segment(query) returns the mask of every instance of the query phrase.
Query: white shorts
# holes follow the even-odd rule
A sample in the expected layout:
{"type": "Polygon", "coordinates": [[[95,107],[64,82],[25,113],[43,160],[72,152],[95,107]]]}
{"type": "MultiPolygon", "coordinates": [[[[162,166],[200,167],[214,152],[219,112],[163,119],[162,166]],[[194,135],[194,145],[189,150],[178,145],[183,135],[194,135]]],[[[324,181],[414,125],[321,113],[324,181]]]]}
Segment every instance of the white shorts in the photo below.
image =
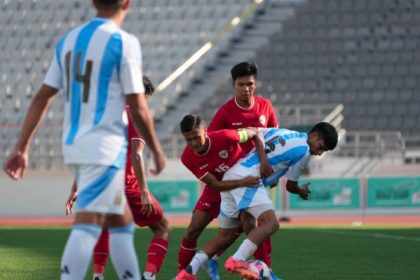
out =
{"type": "Polygon", "coordinates": [[[124,186],[124,182],[125,170],[112,166],[81,164],[72,164],[68,166],[75,176],[78,189],[78,194],[76,204],[76,212],[91,212],[115,214],[123,214],[126,201],[124,186]]]}
{"type": "Polygon", "coordinates": [[[268,210],[274,209],[273,205],[268,192],[267,187],[263,187],[249,188],[244,187],[242,188],[237,188],[229,191],[221,192],[221,206],[219,218],[219,226],[222,228],[229,228],[234,227],[239,218],[239,213],[242,211],[246,211],[248,212],[257,219],[259,215],[268,210]]]}

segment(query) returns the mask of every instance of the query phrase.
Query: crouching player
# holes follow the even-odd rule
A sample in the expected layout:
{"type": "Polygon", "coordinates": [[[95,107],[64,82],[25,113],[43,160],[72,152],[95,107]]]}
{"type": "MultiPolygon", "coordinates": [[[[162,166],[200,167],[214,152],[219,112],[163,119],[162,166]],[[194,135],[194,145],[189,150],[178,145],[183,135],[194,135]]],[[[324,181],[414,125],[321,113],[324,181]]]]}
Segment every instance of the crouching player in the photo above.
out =
{"type": "MultiPolygon", "coordinates": [[[[278,230],[279,226],[272,203],[269,198],[266,186],[269,186],[276,182],[285,174],[288,179],[286,186],[287,190],[292,193],[297,194],[303,199],[307,200],[310,192],[308,188],[309,183],[301,187],[297,184],[301,173],[311,155],[321,155],[326,151],[335,149],[337,142],[337,133],[334,127],[327,123],[323,122],[314,126],[308,134],[285,129],[269,128],[260,128],[259,131],[263,132],[268,160],[273,169],[273,174],[263,180],[258,187],[243,187],[221,192],[221,208],[219,218],[219,233],[215,238],[204,245],[203,249],[196,254],[187,268],[181,271],[177,276],[176,280],[192,280],[197,279],[195,275],[201,266],[219,250],[228,244],[234,235],[239,221],[239,215],[241,211],[246,211],[256,218],[258,222],[258,226],[250,231],[234,255],[228,258],[225,264],[225,270],[241,275],[244,279],[259,280],[258,275],[250,270],[246,261],[255,251],[260,243],[278,230]]],[[[245,176],[258,176],[260,161],[254,149],[240,160],[225,173],[223,180],[236,180],[245,176]]]]}

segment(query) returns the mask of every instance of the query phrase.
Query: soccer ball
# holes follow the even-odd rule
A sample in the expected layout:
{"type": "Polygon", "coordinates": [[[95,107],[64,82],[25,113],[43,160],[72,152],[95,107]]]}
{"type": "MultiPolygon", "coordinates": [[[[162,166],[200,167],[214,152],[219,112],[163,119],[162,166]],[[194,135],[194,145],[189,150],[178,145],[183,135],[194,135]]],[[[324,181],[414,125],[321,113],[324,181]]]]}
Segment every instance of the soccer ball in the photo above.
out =
{"type": "Polygon", "coordinates": [[[249,265],[249,269],[254,272],[258,274],[259,278],[259,280],[272,280],[269,267],[262,261],[258,260],[252,260],[248,261],[249,265]]]}

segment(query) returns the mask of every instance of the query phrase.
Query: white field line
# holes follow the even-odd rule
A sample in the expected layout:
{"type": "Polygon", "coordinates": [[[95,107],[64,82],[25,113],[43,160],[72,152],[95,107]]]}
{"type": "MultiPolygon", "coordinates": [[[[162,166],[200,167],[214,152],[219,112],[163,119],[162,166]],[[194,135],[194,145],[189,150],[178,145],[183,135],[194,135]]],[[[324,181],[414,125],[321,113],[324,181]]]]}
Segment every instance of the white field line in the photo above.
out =
{"type": "Polygon", "coordinates": [[[296,227],[296,230],[309,231],[323,232],[332,234],[343,235],[351,235],[355,236],[356,235],[361,236],[365,236],[377,238],[387,239],[400,240],[413,241],[420,242],[420,237],[412,237],[396,235],[379,233],[358,232],[356,232],[352,231],[352,232],[336,230],[331,230],[303,229],[297,229],[296,227]]]}

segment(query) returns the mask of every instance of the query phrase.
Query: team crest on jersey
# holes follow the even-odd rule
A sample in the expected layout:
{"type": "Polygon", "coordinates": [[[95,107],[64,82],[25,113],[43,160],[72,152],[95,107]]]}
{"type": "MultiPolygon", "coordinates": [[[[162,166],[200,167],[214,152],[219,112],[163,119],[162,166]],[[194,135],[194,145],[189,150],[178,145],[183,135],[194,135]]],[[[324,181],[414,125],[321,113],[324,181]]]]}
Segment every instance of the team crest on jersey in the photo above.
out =
{"type": "Polygon", "coordinates": [[[265,125],[266,123],[266,119],[265,115],[261,115],[259,118],[259,123],[260,121],[261,125],[265,125]]]}
{"type": "Polygon", "coordinates": [[[228,156],[228,152],[225,150],[223,150],[218,153],[218,154],[221,158],[226,159],[228,156]]]}

